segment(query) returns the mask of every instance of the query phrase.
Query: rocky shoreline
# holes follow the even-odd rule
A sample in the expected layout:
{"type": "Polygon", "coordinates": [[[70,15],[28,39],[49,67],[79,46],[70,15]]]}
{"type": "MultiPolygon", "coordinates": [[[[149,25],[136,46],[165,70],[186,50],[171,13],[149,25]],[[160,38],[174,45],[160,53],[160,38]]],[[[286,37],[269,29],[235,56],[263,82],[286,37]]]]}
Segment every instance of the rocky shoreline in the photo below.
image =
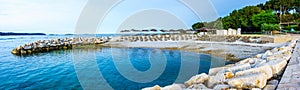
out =
{"type": "Polygon", "coordinates": [[[80,46],[89,45],[102,44],[107,42],[111,39],[108,37],[103,37],[101,38],[69,38],[59,39],[45,40],[41,40],[31,43],[20,46],[16,47],[18,48],[13,49],[11,53],[15,55],[26,55],[30,54],[39,53],[47,52],[55,50],[72,49],[73,47],[80,46]]]}
{"type": "Polygon", "coordinates": [[[276,87],[279,81],[280,77],[284,71],[284,67],[285,68],[292,55],[293,50],[297,42],[296,40],[291,40],[288,44],[278,48],[274,48],[263,53],[257,55],[253,57],[245,59],[234,64],[230,64],[222,67],[213,68],[209,70],[209,74],[204,73],[194,76],[187,81],[183,84],[175,84],[163,87],[157,85],[153,87],[144,88],[144,90],[190,90],[201,89],[225,90],[250,89],[254,90],[259,89],[273,90],[277,88],[276,87]]]}
{"type": "Polygon", "coordinates": [[[19,46],[14,49],[13,49],[11,53],[15,55],[25,55],[29,54],[47,52],[55,50],[68,49],[72,49],[73,46],[81,45],[102,44],[109,42],[157,42],[164,41],[162,42],[169,41],[206,41],[227,42],[232,42],[239,41],[249,43],[265,43],[269,42],[261,39],[263,37],[253,36],[249,36],[229,35],[223,36],[211,35],[207,35],[187,34],[151,34],[149,35],[142,35],[122,36],[118,36],[110,38],[109,37],[95,38],[69,38],[59,39],[45,40],[41,40],[27,44],[20,46],[19,46]]]}

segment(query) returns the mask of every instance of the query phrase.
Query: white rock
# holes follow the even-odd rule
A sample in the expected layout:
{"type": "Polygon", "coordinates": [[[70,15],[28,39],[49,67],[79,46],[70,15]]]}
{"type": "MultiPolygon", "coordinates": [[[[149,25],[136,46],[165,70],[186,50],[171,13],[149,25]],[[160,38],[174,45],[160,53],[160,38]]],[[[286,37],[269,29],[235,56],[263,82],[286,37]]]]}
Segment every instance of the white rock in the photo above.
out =
{"type": "Polygon", "coordinates": [[[220,84],[216,85],[213,89],[214,90],[226,90],[230,88],[230,86],[225,84],[220,84]]]}
{"type": "Polygon", "coordinates": [[[287,64],[287,61],[286,60],[282,60],[278,59],[279,60],[273,60],[266,63],[266,64],[270,65],[272,69],[273,75],[276,75],[282,71],[287,64]]]}
{"type": "Polygon", "coordinates": [[[281,54],[270,56],[266,59],[269,61],[280,59],[282,59],[287,61],[291,58],[292,54],[292,53],[288,51],[284,52],[283,54],[281,54]]]}
{"type": "Polygon", "coordinates": [[[180,84],[171,84],[173,85],[166,86],[160,89],[163,90],[182,90],[182,88],[180,84]]]}
{"type": "Polygon", "coordinates": [[[194,76],[187,81],[185,83],[186,86],[191,86],[189,85],[196,84],[203,83],[209,79],[209,76],[207,74],[204,73],[194,76]]]}
{"type": "Polygon", "coordinates": [[[258,54],[254,57],[258,58],[262,58],[262,55],[264,54],[258,54]]]}
{"type": "Polygon", "coordinates": [[[250,90],[261,90],[263,89],[257,88],[253,88],[250,90]]]}
{"type": "Polygon", "coordinates": [[[268,65],[266,65],[259,67],[255,68],[247,69],[249,70],[240,71],[235,74],[235,77],[238,77],[252,74],[257,73],[262,73],[266,75],[267,76],[267,80],[268,79],[272,78],[273,74],[272,72],[272,68],[268,65]]]}
{"type": "Polygon", "coordinates": [[[214,76],[210,76],[210,77],[207,82],[207,86],[211,88],[212,88],[216,85],[219,84],[223,84],[224,83],[226,78],[225,79],[224,73],[218,73],[214,76]]]}
{"type": "Polygon", "coordinates": [[[249,62],[251,64],[255,64],[256,60],[257,59],[250,59],[249,62]]]}
{"type": "Polygon", "coordinates": [[[143,88],[142,90],[161,90],[161,87],[158,85],[156,85],[152,87],[143,88]]]}
{"type": "Polygon", "coordinates": [[[264,65],[267,61],[268,60],[264,60],[260,59],[258,60],[253,64],[250,66],[253,68],[258,67],[264,65]]]}
{"type": "Polygon", "coordinates": [[[236,63],[237,64],[244,64],[249,63],[249,60],[253,58],[248,58],[243,60],[242,60],[236,63]]]}
{"type": "Polygon", "coordinates": [[[251,68],[251,65],[248,63],[244,64],[238,64],[234,66],[228,68],[227,70],[232,71],[230,72],[237,73],[235,72],[246,70],[251,68]]]}
{"type": "Polygon", "coordinates": [[[267,57],[273,55],[273,53],[272,52],[268,50],[269,51],[267,51],[262,55],[262,59],[267,59],[267,57]]]}
{"type": "Polygon", "coordinates": [[[201,90],[206,89],[204,90],[210,89],[205,86],[206,85],[200,84],[194,84],[190,86],[189,85],[188,89],[201,90]]]}
{"type": "Polygon", "coordinates": [[[261,73],[255,73],[257,74],[252,74],[248,75],[235,78],[233,78],[228,80],[228,84],[233,87],[243,89],[249,89],[257,87],[259,88],[263,88],[266,84],[267,80],[267,76],[265,74],[261,73]]]}
{"type": "Polygon", "coordinates": [[[209,75],[212,76],[216,75],[217,73],[224,70],[228,68],[229,67],[215,67],[217,68],[213,68],[209,69],[209,75]]]}
{"type": "Polygon", "coordinates": [[[270,51],[273,53],[278,52],[278,48],[274,48],[270,51]]]}

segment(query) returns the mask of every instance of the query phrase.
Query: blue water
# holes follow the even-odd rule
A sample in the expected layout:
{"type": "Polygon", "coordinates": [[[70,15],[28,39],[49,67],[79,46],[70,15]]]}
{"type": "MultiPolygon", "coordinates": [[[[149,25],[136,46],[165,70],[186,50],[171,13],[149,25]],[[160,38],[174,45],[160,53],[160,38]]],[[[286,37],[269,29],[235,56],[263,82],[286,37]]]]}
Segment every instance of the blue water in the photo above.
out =
{"type": "Polygon", "coordinates": [[[164,50],[149,48],[116,48],[102,47],[79,49],[54,51],[47,53],[42,53],[24,56],[16,56],[11,54],[10,51],[17,46],[32,42],[39,40],[44,40],[58,38],[73,37],[71,36],[54,36],[0,36],[0,89],[88,89],[99,88],[104,89],[104,86],[110,86],[110,88],[119,90],[130,89],[140,89],[146,87],[157,85],[164,86],[174,83],[182,83],[187,80],[196,73],[192,73],[195,68],[200,69],[195,72],[198,73],[208,72],[209,68],[224,65],[223,59],[204,54],[195,53],[176,50],[164,50]],[[131,71],[130,65],[131,66],[141,73],[149,71],[147,70],[156,69],[149,74],[137,74],[131,71]],[[181,66],[185,70],[189,72],[178,78],[181,66]],[[130,79],[131,78],[139,78],[137,79],[146,82],[141,82],[130,79]],[[157,77],[151,77],[155,75],[160,75],[157,77]],[[164,68],[160,68],[160,66],[165,66],[164,68]],[[121,73],[120,71],[126,71],[121,73]]]}

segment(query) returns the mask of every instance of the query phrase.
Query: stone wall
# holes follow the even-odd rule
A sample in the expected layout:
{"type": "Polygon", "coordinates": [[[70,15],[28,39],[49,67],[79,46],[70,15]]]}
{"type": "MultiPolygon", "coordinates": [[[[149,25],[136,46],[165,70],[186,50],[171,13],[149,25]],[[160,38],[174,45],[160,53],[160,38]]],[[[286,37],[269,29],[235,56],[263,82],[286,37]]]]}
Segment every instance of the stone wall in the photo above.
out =
{"type": "Polygon", "coordinates": [[[265,36],[261,38],[263,40],[261,41],[266,41],[272,43],[281,43],[286,42],[291,40],[293,39],[289,36],[265,36]]]}

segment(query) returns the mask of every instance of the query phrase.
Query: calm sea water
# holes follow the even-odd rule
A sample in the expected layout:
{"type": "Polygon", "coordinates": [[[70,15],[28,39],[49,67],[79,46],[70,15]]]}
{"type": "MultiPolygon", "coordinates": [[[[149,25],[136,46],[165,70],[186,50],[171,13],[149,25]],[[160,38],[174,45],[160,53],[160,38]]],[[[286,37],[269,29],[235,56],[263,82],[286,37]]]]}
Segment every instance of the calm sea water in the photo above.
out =
{"type": "Polygon", "coordinates": [[[125,89],[140,89],[146,87],[157,85],[163,86],[172,84],[173,82],[182,83],[187,80],[192,76],[196,74],[192,72],[193,68],[197,68],[196,73],[207,73],[210,67],[224,65],[223,59],[204,54],[194,53],[175,50],[165,50],[146,48],[113,48],[103,47],[79,49],[54,51],[50,52],[24,56],[16,56],[11,54],[10,51],[17,46],[32,42],[39,40],[45,40],[55,38],[73,37],[71,36],[0,36],[0,89],[79,89],[102,88],[107,85],[114,89],[122,90],[125,89]],[[149,74],[138,74],[134,72],[146,73],[152,70],[149,74]],[[187,72],[179,77],[179,73],[183,71],[187,72]],[[141,81],[134,81],[132,78],[136,78],[141,81]],[[136,70],[132,70],[133,67],[136,70]],[[160,75],[157,77],[154,75],[160,75]],[[191,73],[186,71],[191,71],[191,73]]]}

